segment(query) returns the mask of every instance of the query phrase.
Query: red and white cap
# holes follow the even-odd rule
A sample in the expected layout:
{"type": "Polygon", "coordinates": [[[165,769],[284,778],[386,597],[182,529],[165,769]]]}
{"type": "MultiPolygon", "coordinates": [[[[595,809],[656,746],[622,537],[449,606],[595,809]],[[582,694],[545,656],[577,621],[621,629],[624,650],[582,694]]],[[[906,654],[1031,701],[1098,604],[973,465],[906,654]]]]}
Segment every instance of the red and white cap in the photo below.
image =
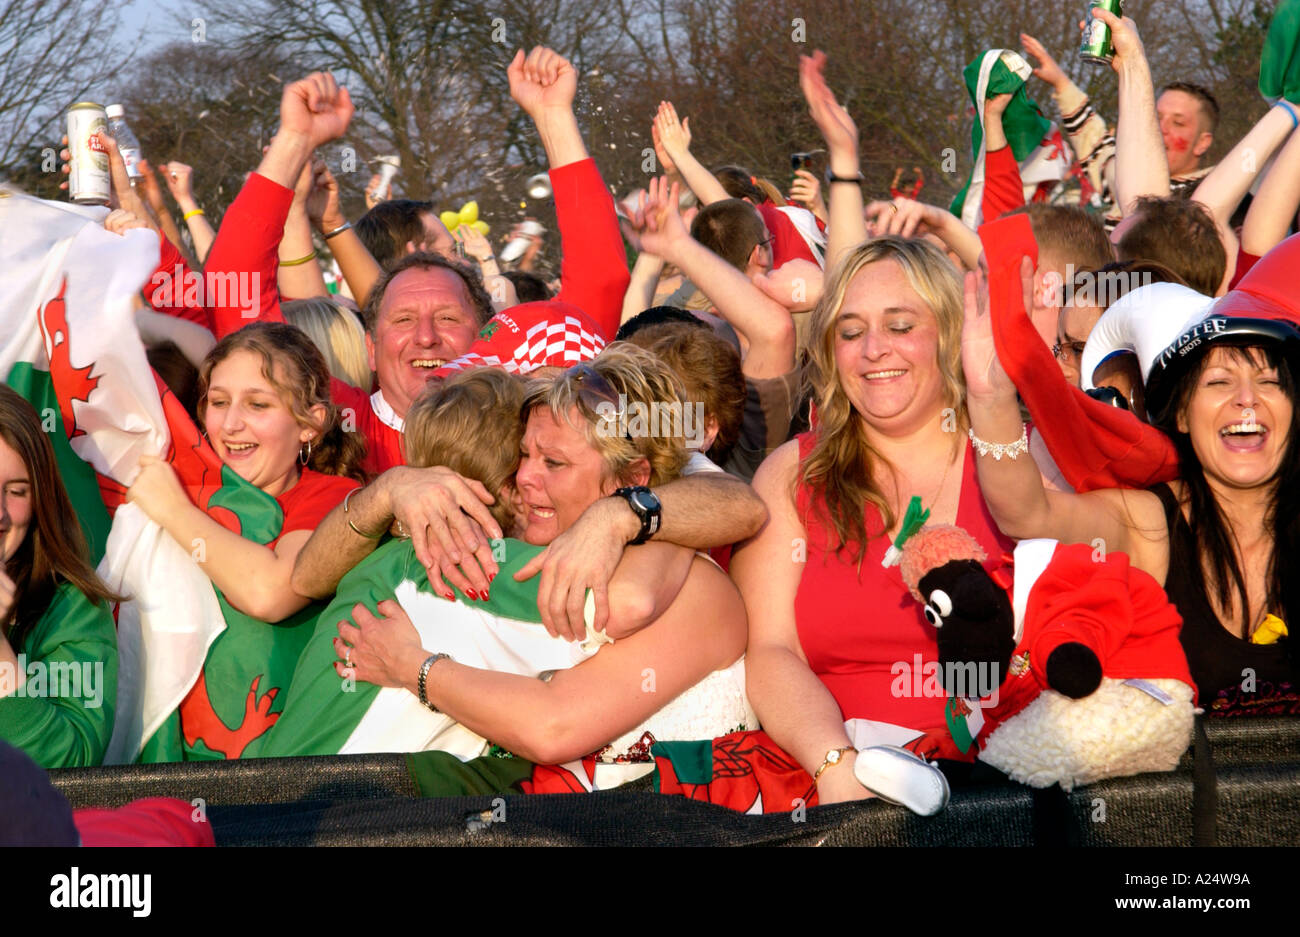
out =
{"type": "Polygon", "coordinates": [[[466,353],[434,370],[433,379],[445,379],[460,371],[480,367],[498,367],[512,374],[526,374],[542,367],[551,366],[566,368],[595,358],[607,343],[602,331],[586,313],[572,304],[556,301],[541,301],[516,305],[496,314],[481,330],[478,338],[466,353]]]}

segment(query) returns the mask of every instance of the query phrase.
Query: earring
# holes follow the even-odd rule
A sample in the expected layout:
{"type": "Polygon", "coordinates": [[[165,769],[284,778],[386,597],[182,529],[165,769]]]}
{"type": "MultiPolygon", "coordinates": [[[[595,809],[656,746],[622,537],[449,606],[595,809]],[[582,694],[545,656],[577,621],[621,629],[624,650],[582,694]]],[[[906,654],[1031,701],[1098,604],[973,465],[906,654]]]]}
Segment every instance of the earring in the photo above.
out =
{"type": "Polygon", "coordinates": [[[305,450],[300,448],[299,460],[301,465],[306,466],[310,460],[312,449],[312,444],[310,440],[308,440],[305,447],[305,450]]]}

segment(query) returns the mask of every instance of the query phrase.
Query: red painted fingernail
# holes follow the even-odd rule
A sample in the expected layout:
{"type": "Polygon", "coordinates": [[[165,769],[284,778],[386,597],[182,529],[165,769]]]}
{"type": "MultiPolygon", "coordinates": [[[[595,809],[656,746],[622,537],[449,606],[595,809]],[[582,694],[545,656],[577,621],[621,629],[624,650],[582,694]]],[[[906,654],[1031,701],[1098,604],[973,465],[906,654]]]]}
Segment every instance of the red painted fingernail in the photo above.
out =
{"type": "Polygon", "coordinates": [[[489,592],[486,589],[483,594],[482,599],[487,602],[490,598],[489,592]]]}
{"type": "Polygon", "coordinates": [[[498,573],[497,572],[493,572],[488,576],[489,586],[495,578],[498,573]]]}
{"type": "Polygon", "coordinates": [[[472,589],[468,589],[464,591],[470,598],[477,601],[479,597],[476,591],[472,589]]]}
{"type": "Polygon", "coordinates": [[[454,592],[448,591],[442,596],[448,600],[454,600],[455,596],[454,592]]]}

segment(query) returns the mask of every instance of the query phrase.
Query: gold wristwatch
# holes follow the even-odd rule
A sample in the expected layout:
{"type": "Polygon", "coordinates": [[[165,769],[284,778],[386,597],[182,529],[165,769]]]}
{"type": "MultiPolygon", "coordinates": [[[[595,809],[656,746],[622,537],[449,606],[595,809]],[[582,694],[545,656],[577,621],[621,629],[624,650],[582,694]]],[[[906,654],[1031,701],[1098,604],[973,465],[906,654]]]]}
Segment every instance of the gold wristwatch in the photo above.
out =
{"type": "Polygon", "coordinates": [[[848,746],[828,751],[823,762],[813,775],[814,783],[820,778],[820,776],[826,769],[835,765],[841,761],[844,754],[855,750],[852,746],[848,746]]]}

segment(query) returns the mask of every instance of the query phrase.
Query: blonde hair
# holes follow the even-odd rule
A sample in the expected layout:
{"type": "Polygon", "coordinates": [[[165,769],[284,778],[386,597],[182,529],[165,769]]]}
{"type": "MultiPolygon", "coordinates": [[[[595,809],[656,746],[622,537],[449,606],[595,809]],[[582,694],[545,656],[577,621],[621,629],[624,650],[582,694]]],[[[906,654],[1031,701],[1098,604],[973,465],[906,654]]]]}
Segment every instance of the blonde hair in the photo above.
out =
{"type": "MultiPolygon", "coordinates": [[[[685,436],[669,431],[623,433],[619,422],[580,404],[584,388],[579,365],[551,378],[535,380],[529,388],[522,410],[525,418],[538,407],[547,407],[557,420],[562,419],[584,434],[588,442],[604,459],[606,470],[605,476],[622,484],[630,484],[632,466],[642,458],[650,464],[649,486],[659,485],[679,477],[688,457],[685,436]],[[571,415],[575,410],[580,420],[575,424],[571,415]]],[[[636,412],[653,412],[658,407],[677,408],[677,414],[684,414],[689,405],[681,382],[669,366],[650,353],[627,342],[613,342],[586,367],[596,372],[621,399],[617,403],[610,401],[611,407],[627,406],[627,427],[631,429],[636,412]]]]}
{"type": "Polygon", "coordinates": [[[801,468],[799,479],[812,490],[839,538],[838,550],[856,545],[855,559],[860,562],[868,539],[864,514],[868,504],[880,511],[883,532],[894,527],[895,514],[874,481],[874,468],[882,458],[869,442],[862,419],[844,391],[835,356],[835,332],[839,314],[851,281],[870,264],[887,261],[898,263],[910,285],[938,319],[937,367],[942,380],[944,405],[954,411],[958,440],[966,427],[964,376],[961,369],[961,334],[964,310],[962,285],[953,266],[941,250],[924,241],[891,236],[868,240],[850,252],[831,272],[826,290],[813,313],[801,378],[817,409],[813,448],[801,468]]]}
{"type": "Polygon", "coordinates": [[[409,408],[405,421],[405,448],[408,465],[415,467],[445,466],[466,477],[480,481],[497,500],[489,509],[503,529],[510,529],[514,513],[508,499],[501,496],[502,489],[513,484],[518,462],[523,427],[520,414],[525,395],[524,381],[496,368],[478,368],[457,374],[443,382],[430,384],[409,408]]]}
{"type": "Polygon", "coordinates": [[[332,376],[369,393],[373,383],[373,375],[369,367],[365,343],[365,331],[356,315],[333,301],[322,297],[283,302],[281,308],[286,320],[306,333],[323,355],[332,376]]]}

